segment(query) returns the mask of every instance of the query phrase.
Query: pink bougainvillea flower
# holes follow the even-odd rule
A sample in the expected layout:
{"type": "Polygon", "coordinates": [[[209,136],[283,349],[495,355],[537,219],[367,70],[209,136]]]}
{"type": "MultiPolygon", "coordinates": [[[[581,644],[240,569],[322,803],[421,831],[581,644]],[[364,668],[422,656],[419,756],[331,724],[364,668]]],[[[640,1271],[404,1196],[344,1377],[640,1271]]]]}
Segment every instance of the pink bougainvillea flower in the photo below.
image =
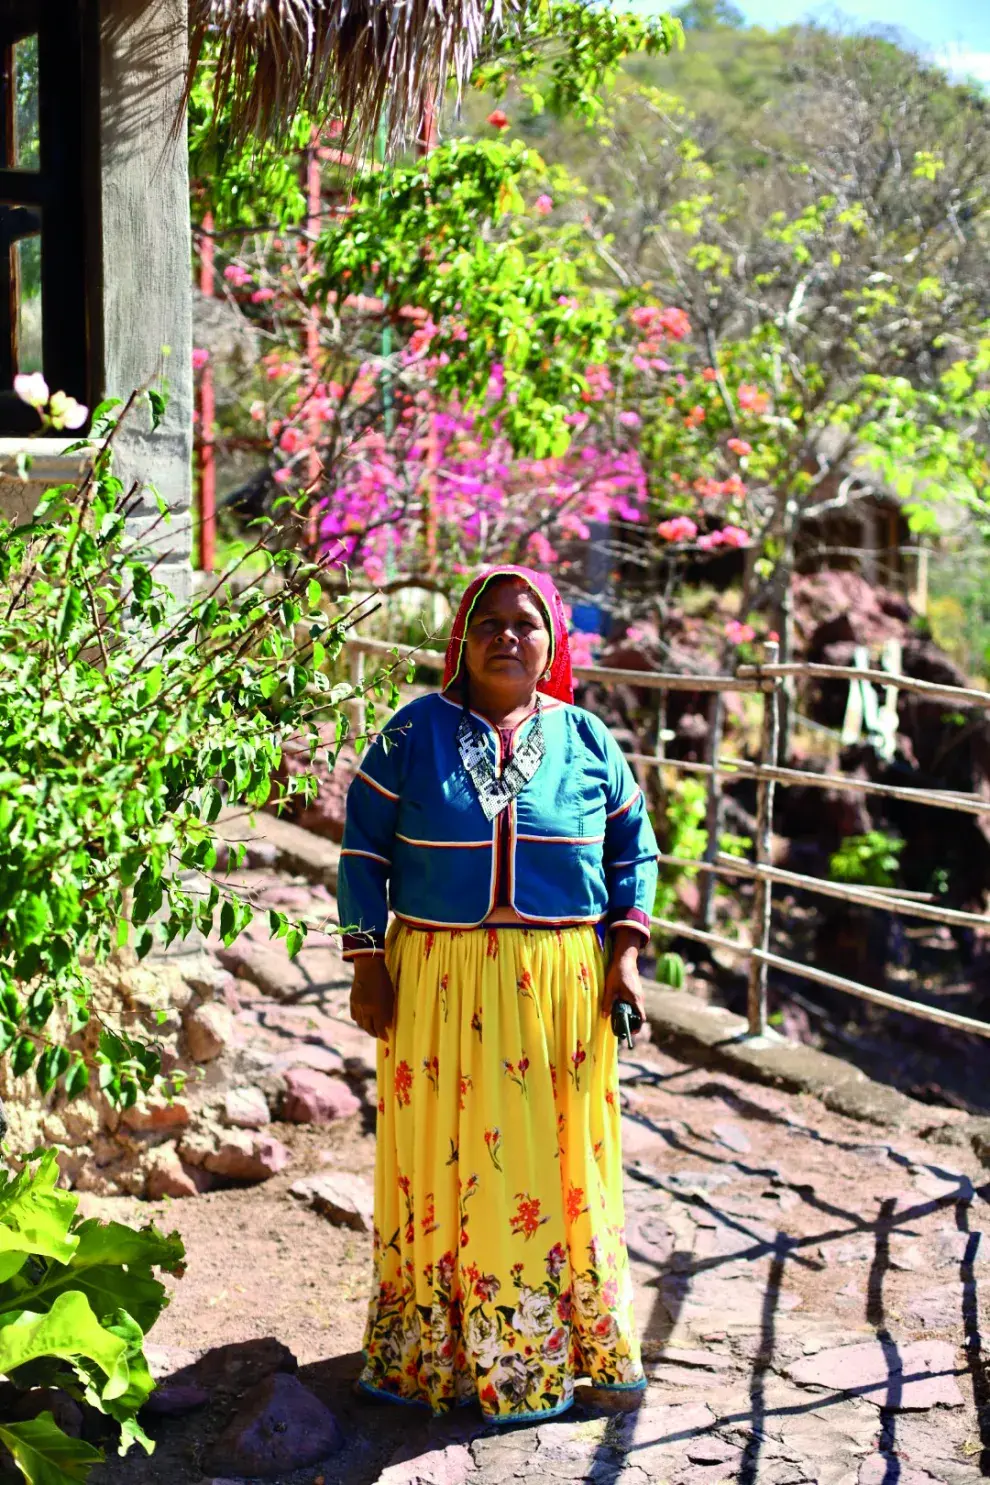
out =
{"type": "Polygon", "coordinates": [[[552,212],[554,203],[550,195],[543,193],[538,197],[534,203],[534,209],[540,216],[547,216],[552,212]]]}
{"type": "Polygon", "coordinates": [[[597,649],[596,636],[591,635],[584,631],[573,631],[569,636],[569,644],[572,661],[576,666],[593,666],[596,662],[596,653],[597,649]]]}
{"type": "Polygon", "coordinates": [[[702,371],[703,378],[706,382],[713,383],[717,381],[717,371],[712,367],[707,367],[702,371]]]}
{"type": "Polygon", "coordinates": [[[691,326],[689,318],[683,310],[675,307],[668,307],[661,312],[658,318],[658,326],[669,338],[680,341],[686,338],[691,332],[691,326]]]}
{"type": "Polygon", "coordinates": [[[697,536],[698,529],[696,523],[688,517],[681,515],[660,523],[657,530],[661,538],[669,542],[677,543],[694,541],[697,536]]]}
{"type": "Polygon", "coordinates": [[[276,470],[272,476],[275,483],[279,485],[285,485],[292,481],[292,473],[290,469],[286,467],[281,467],[276,470]]]}
{"type": "Polygon", "coordinates": [[[14,391],[18,398],[30,406],[41,410],[49,401],[50,393],[47,383],[41,372],[26,374],[21,372],[14,377],[14,391]]]}
{"type": "Polygon", "coordinates": [[[209,361],[210,357],[210,353],[208,349],[199,347],[194,347],[192,351],[192,366],[194,371],[198,371],[203,369],[209,361]]]}
{"type": "Polygon", "coordinates": [[[743,383],[738,387],[737,398],[740,407],[760,416],[768,410],[770,403],[770,398],[753,384],[743,383]]]}
{"type": "Polygon", "coordinates": [[[767,632],[766,639],[768,642],[775,643],[779,643],[779,633],[775,630],[771,630],[767,632]]]}
{"type": "Polygon", "coordinates": [[[745,440],[734,437],[728,440],[727,445],[728,449],[741,458],[746,457],[752,454],[752,446],[745,440]]]}
{"type": "Polygon", "coordinates": [[[639,427],[641,423],[641,419],[639,414],[632,410],[625,410],[619,413],[618,418],[619,423],[623,426],[632,428],[639,427]]]}
{"type": "Polygon", "coordinates": [[[637,328],[647,330],[655,324],[661,312],[658,306],[644,305],[634,307],[630,312],[630,319],[637,328]]]}
{"type": "Polygon", "coordinates": [[[243,268],[239,265],[235,264],[230,264],[224,270],[224,275],[225,280],[235,287],[243,287],[251,282],[251,275],[243,268]]]}
{"type": "Polygon", "coordinates": [[[54,428],[74,430],[81,428],[87,419],[89,408],[63,392],[57,391],[50,396],[49,415],[54,428]]]}
{"type": "Polygon", "coordinates": [[[259,288],[252,293],[251,298],[251,302],[256,304],[269,302],[275,298],[275,291],[270,288],[259,288]]]}
{"type": "Polygon", "coordinates": [[[252,404],[249,411],[251,419],[257,422],[264,422],[267,410],[265,404],[259,400],[255,400],[252,404]]]}
{"type": "Polygon", "coordinates": [[[502,109],[494,109],[487,117],[487,123],[496,129],[503,130],[510,126],[508,117],[502,109]]]}
{"type": "Polygon", "coordinates": [[[733,645],[740,645],[752,641],[755,637],[755,630],[749,625],[735,619],[726,623],[724,631],[725,635],[733,645]]]}
{"type": "Polygon", "coordinates": [[[705,419],[705,408],[700,405],[694,405],[684,419],[684,423],[687,428],[692,429],[700,425],[705,419]]]}
{"type": "Polygon", "coordinates": [[[304,441],[301,431],[297,428],[291,426],[283,430],[278,442],[279,449],[284,453],[291,455],[299,451],[304,441]]]}
{"type": "Polygon", "coordinates": [[[750,546],[750,536],[744,529],[732,525],[727,525],[721,530],[722,544],[734,548],[741,549],[750,546]]]}

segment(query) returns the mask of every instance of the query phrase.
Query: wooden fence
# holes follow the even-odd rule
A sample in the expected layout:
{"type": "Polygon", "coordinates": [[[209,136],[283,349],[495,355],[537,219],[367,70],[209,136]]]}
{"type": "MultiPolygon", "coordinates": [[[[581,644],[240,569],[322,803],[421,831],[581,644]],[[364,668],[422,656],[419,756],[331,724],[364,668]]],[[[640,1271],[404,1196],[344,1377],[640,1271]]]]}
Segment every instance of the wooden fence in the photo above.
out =
{"type": "MultiPolygon", "coordinates": [[[[835,773],[824,774],[779,766],[781,691],[799,679],[831,679],[896,688],[951,707],[990,710],[990,693],[940,685],[878,671],[827,665],[779,663],[777,645],[767,644],[760,664],[740,666],[734,675],[703,676],[632,671],[598,666],[575,666],[575,678],[609,687],[622,684],[641,689],[714,693],[707,761],[700,763],[666,758],[664,751],[663,700],[655,753],[633,753],[629,760],[641,766],[699,775],[708,780],[708,844],[702,861],[661,854],[661,864],[696,870],[712,884],[720,877],[748,879],[754,884],[750,944],[736,942],[711,931],[711,892],[702,895],[701,921],[698,926],[656,917],[650,919],[658,930],[714,947],[748,961],[748,1021],[750,1036],[761,1037],[767,1033],[767,982],[771,969],[841,991],[887,1008],[990,1039],[990,1023],[889,993],[771,952],[771,938],[774,885],[951,926],[990,927],[990,917],[941,907],[922,894],[893,889],[843,884],[774,867],[771,860],[771,830],[775,788],[798,786],[862,793],[969,814],[990,814],[990,802],[972,794],[877,784],[835,773]],[[755,779],[757,787],[757,826],[753,862],[722,854],[718,846],[718,802],[722,778],[733,776],[755,779]],[[721,756],[720,696],[740,692],[758,692],[763,700],[759,762],[721,756]]],[[[443,656],[428,650],[407,651],[383,641],[355,638],[348,643],[352,683],[363,686],[367,657],[391,664],[397,654],[428,670],[443,671],[443,656]]]]}

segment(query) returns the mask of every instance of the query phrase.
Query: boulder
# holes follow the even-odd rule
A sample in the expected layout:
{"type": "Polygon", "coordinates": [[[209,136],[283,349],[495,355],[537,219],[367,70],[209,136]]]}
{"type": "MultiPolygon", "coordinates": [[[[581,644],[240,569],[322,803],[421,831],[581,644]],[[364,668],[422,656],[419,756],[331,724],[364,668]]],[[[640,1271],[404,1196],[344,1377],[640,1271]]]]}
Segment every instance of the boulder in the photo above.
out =
{"type": "Polygon", "coordinates": [[[370,1183],[362,1177],[346,1172],[334,1172],[297,1181],[290,1189],[290,1194],[297,1199],[304,1201],[335,1225],[346,1226],[358,1231],[369,1232],[373,1231],[374,1190],[370,1183]]]}
{"type": "Polygon", "coordinates": [[[261,1479],[277,1479],[297,1470],[315,1465],[338,1451],[343,1446],[343,1435],[335,1417],[295,1376],[278,1371],[260,1382],[246,1394],[236,1415],[208,1451],[206,1463],[208,1469],[261,1479]]]}
{"type": "Polygon", "coordinates": [[[270,1123],[270,1114],[267,1101],[260,1089],[251,1086],[230,1089],[225,1095],[224,1116],[226,1124],[234,1127],[248,1129],[258,1129],[270,1123]]]}
{"type": "Polygon", "coordinates": [[[199,1006],[185,1017],[184,1024],[187,1052],[191,1059],[198,1063],[209,1062],[220,1056],[232,1040],[234,1025],[230,1009],[220,1002],[210,1002],[199,1006]]]}
{"type": "Polygon", "coordinates": [[[124,1126],[135,1131],[154,1131],[175,1130],[187,1126],[190,1121],[190,1107],[183,1099],[176,1099],[170,1102],[159,1100],[149,1101],[142,1099],[122,1113],[121,1121],[124,1126]]]}
{"type": "Polygon", "coordinates": [[[289,959],[283,944],[256,940],[244,935],[228,948],[217,948],[217,955],[228,970],[240,980],[246,980],[253,984],[265,995],[277,1000],[289,999],[307,990],[307,980],[300,967],[289,959]]]}
{"type": "Polygon", "coordinates": [[[174,1145],[168,1144],[158,1147],[150,1152],[146,1164],[146,1179],[145,1196],[152,1201],[166,1197],[179,1198],[199,1195],[201,1185],[192,1171],[184,1166],[174,1145]]]}
{"type": "Polygon", "coordinates": [[[204,1407],[210,1400],[211,1393],[204,1387],[190,1383],[165,1383],[157,1388],[148,1398],[142,1410],[143,1414],[158,1417],[180,1417],[204,1407]]]}
{"type": "Polygon", "coordinates": [[[258,1182],[266,1180],[282,1171],[291,1161],[291,1152],[277,1140],[243,1130],[233,1129],[225,1133],[216,1150],[206,1155],[203,1162],[206,1169],[216,1175],[231,1180],[258,1182]]]}
{"type": "Polygon", "coordinates": [[[327,1075],[342,1074],[346,1071],[344,1058],[338,1051],[324,1045],[303,1043],[275,1056],[270,1065],[272,1073],[278,1074],[297,1068],[308,1068],[327,1075]]]}
{"type": "Polygon", "coordinates": [[[295,1067],[285,1073],[286,1091],[283,1110],[284,1118],[289,1122],[323,1125],[359,1112],[361,1102],[344,1082],[311,1068],[295,1067]]]}
{"type": "Polygon", "coordinates": [[[292,1351],[276,1338],[269,1336],[228,1344],[210,1349],[195,1358],[173,1381],[208,1388],[222,1393],[240,1394],[275,1373],[296,1373],[299,1364],[292,1351]]]}

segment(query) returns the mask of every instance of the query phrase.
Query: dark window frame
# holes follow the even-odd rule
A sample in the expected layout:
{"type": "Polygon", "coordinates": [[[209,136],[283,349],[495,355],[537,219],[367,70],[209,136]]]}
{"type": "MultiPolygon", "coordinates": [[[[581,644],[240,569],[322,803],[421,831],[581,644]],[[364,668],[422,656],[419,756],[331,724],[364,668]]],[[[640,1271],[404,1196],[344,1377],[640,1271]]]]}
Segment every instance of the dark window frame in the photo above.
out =
{"type": "Polygon", "coordinates": [[[41,214],[41,266],[42,370],[51,391],[63,390],[91,408],[98,390],[99,312],[99,21],[97,0],[0,0],[0,207],[6,208],[0,220],[0,437],[32,432],[40,425],[36,414],[13,394],[17,327],[15,243],[41,214]],[[13,49],[16,42],[36,33],[38,37],[39,107],[39,168],[26,170],[13,167],[13,49]]]}

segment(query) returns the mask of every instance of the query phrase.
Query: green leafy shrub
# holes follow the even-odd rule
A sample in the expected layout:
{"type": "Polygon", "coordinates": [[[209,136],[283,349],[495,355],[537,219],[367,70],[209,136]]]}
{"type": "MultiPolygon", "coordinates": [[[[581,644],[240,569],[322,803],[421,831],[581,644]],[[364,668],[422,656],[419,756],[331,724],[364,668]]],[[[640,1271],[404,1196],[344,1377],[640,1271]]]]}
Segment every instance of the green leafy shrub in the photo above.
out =
{"type": "MultiPolygon", "coordinates": [[[[114,1420],[120,1426],[122,1454],[138,1441],[150,1454],[153,1448],[136,1417],[154,1387],[143,1352],[143,1339],[169,1300],[155,1268],[180,1275],[185,1251],[177,1234],[166,1236],[150,1226],[140,1230],[76,1217],[77,1196],[57,1189],[58,1168],[54,1152],[48,1151],[15,1176],[0,1174],[0,1375],[21,1387],[56,1387],[114,1420]]],[[[0,1422],[0,1441],[29,1485],[56,1485],[86,1479],[92,1466],[104,1458],[100,1450],[64,1434],[49,1411],[27,1422],[0,1422]]]]}
{"type": "MultiPolygon", "coordinates": [[[[49,491],[31,522],[17,527],[0,522],[0,830],[0,1048],[16,1074],[33,1073],[41,1092],[80,1093],[95,1072],[109,1099],[127,1107],[160,1076],[156,1049],[105,1024],[92,1066],[66,1044],[90,1018],[87,964],[132,941],[139,957],[197,928],[231,943],[252,918],[252,908],[219,875],[216,823],[224,804],[248,812],[267,803],[284,744],[302,739],[313,757],[328,723],[337,748],[349,730],[342,704],[353,692],[326,674],[343,647],[347,615],[329,608],[319,568],[288,551],[267,552],[263,527],[251,552],[265,559],[260,573],[238,585],[235,572],[223,575],[189,600],[179,601],[156,579],[154,542],[165,534],[153,525],[140,544],[127,535],[126,517],[140,492],[123,488],[112,467],[118,404],[107,404],[95,413],[91,474],[80,483],[49,491]]],[[[307,929],[272,911],[271,930],[296,954],[307,929]]],[[[288,791],[312,791],[310,776],[292,777],[288,791]]],[[[233,847],[227,870],[240,866],[244,847],[233,847]]],[[[152,393],[153,423],[164,410],[161,397],[152,393]]]]}
{"type": "Polygon", "coordinates": [[[887,887],[894,885],[899,867],[899,858],[904,846],[904,841],[879,831],[872,831],[864,835],[847,837],[829,861],[829,876],[831,880],[856,885],[887,887]]]}

